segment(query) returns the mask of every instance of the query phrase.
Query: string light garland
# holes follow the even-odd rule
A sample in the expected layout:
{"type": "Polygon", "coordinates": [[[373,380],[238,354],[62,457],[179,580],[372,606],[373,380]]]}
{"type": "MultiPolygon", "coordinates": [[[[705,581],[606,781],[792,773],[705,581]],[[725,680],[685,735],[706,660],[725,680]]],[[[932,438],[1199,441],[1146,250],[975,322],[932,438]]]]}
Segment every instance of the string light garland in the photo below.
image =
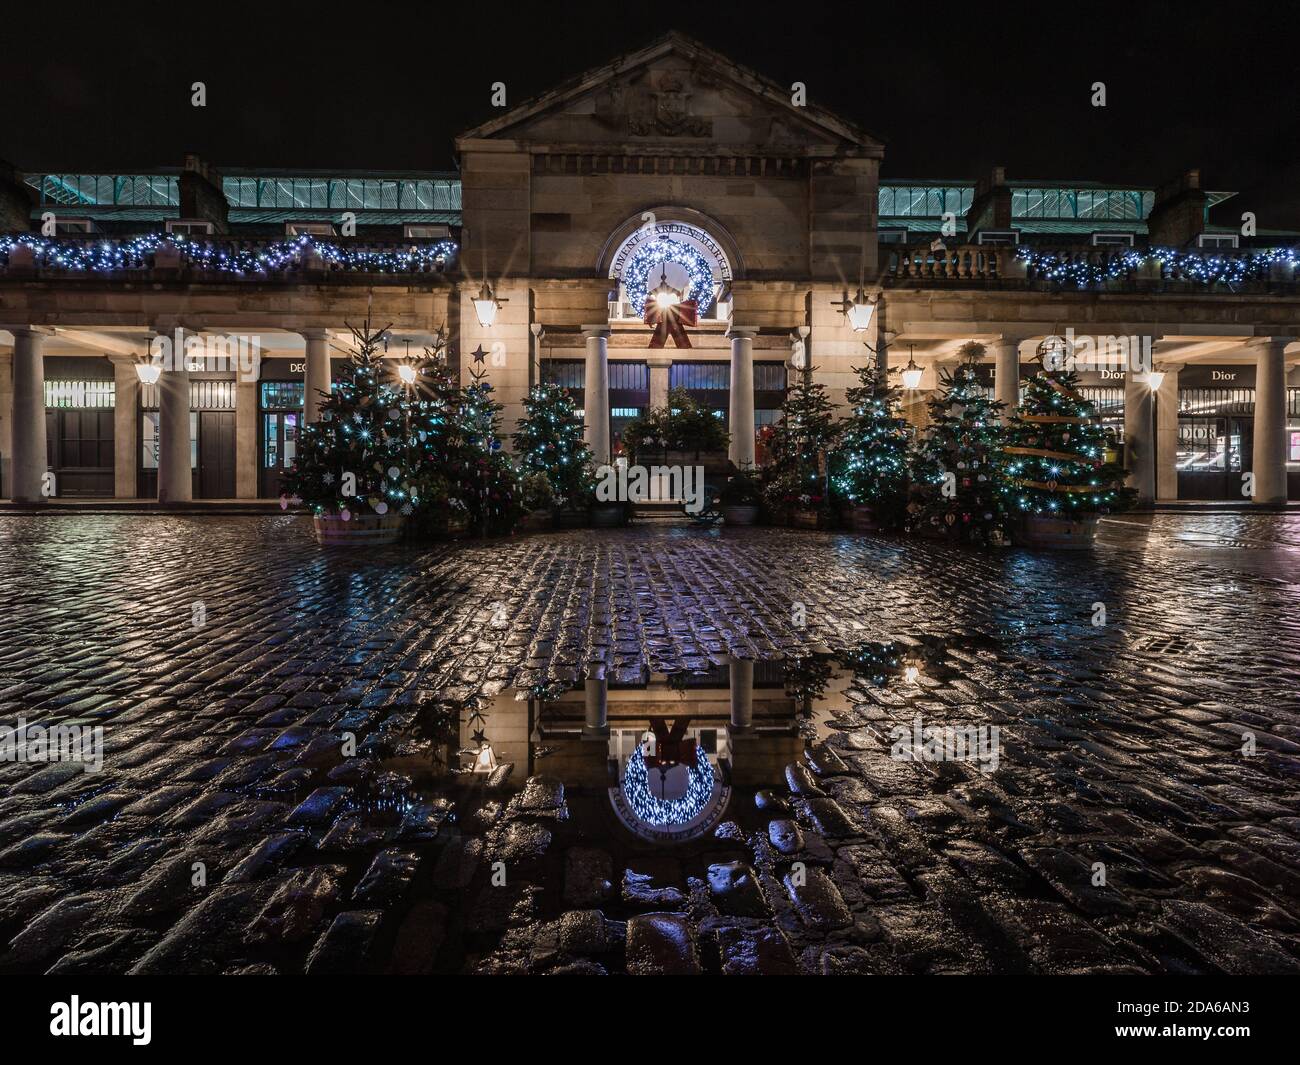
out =
{"type": "Polygon", "coordinates": [[[714,297],[714,274],[705,256],[692,246],[665,236],[658,236],[638,247],[623,271],[623,279],[628,301],[633,308],[639,310],[644,306],[649,293],[650,273],[654,270],[656,282],[661,271],[653,269],[664,263],[674,263],[683,267],[688,274],[688,290],[682,295],[684,300],[695,299],[698,316],[704,317],[712,304],[714,297]]]}
{"type": "Polygon", "coordinates": [[[74,273],[104,273],[154,269],[159,251],[176,251],[181,265],[203,271],[228,275],[261,277],[305,268],[314,253],[328,271],[382,274],[414,274],[441,273],[455,263],[459,248],[455,242],[445,240],[430,244],[406,243],[388,248],[368,246],[352,247],[303,235],[289,241],[259,242],[194,240],[183,235],[154,233],[127,238],[105,238],[92,241],[49,238],[31,234],[0,236],[0,265],[9,266],[15,248],[30,249],[36,268],[74,273]]]}
{"type": "Polygon", "coordinates": [[[1122,251],[1098,258],[1095,249],[1073,253],[1021,245],[1016,252],[1016,258],[1025,264],[1029,277],[1081,289],[1096,287],[1112,281],[1134,278],[1154,264],[1159,267],[1159,279],[1191,282],[1205,285],[1224,284],[1232,285],[1271,280],[1275,267],[1282,266],[1293,270],[1300,262],[1300,248],[1275,248],[1233,255],[1207,254],[1191,250],[1167,248],[1122,251]]]}

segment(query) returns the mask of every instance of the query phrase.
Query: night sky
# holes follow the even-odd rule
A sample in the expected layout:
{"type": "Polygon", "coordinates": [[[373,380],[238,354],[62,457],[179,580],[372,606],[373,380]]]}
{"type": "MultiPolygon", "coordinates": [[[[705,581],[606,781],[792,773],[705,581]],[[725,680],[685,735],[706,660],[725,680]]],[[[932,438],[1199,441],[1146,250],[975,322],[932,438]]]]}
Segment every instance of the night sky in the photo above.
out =
{"type": "Polygon", "coordinates": [[[972,178],[1001,163],[1010,177],[1154,184],[1199,165],[1205,187],[1241,192],[1215,219],[1232,224],[1243,210],[1256,210],[1260,228],[1300,228],[1300,79],[1295,54],[1300,15],[1292,5],[1157,3],[1100,4],[786,3],[659,5],[541,3],[389,4],[373,1],[349,5],[200,4],[60,6],[57,17],[31,4],[5,14],[6,57],[0,65],[0,155],[22,170],[122,171],[179,165],[185,151],[197,151],[217,165],[393,170],[451,168],[453,135],[488,118],[491,82],[506,81],[512,104],[647,42],[672,27],[781,82],[805,81],[812,101],[836,110],[886,142],[885,175],[891,178],[972,178]],[[208,107],[190,107],[190,83],[207,83],[208,107]],[[1090,106],[1092,82],[1106,82],[1108,107],[1090,106]]]}

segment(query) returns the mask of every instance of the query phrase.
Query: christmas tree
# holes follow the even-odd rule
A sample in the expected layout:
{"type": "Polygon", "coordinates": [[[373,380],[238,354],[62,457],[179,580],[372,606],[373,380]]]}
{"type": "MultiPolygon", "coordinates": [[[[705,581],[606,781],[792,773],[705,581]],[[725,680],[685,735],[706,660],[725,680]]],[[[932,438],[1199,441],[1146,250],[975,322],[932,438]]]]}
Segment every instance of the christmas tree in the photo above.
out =
{"type": "Polygon", "coordinates": [[[381,348],[385,330],[372,331],[368,318],[361,330],[351,327],[354,340],[350,379],[337,382],[322,401],[319,422],[305,424],[300,438],[296,463],[286,476],[285,496],[304,503],[317,515],[337,515],[345,520],[366,514],[411,513],[414,505],[410,492],[422,458],[409,433],[411,406],[409,395],[383,366],[381,348]]]}
{"type": "Polygon", "coordinates": [[[483,362],[484,353],[481,348],[474,353],[470,371],[471,383],[463,389],[461,398],[458,448],[450,455],[452,467],[465,474],[457,483],[457,491],[476,526],[484,532],[508,532],[521,511],[517,495],[517,474],[509,457],[502,449],[500,418],[503,405],[497,402],[483,362]]]}
{"type": "Polygon", "coordinates": [[[1123,509],[1131,504],[1135,493],[1124,485],[1125,471],[1119,464],[1106,461],[1107,433],[1094,406],[1079,394],[1077,376],[1070,371],[1042,369],[1026,384],[1024,397],[1007,427],[1005,480],[1001,488],[1008,511],[1061,518],[1090,516],[1123,509]]]}
{"type": "Polygon", "coordinates": [[[566,389],[550,383],[535,386],[524,401],[525,417],[520,420],[512,441],[522,475],[543,473],[554,492],[556,505],[563,509],[577,509],[585,506],[592,485],[591,454],[583,436],[583,424],[571,395],[566,389]]]}
{"type": "Polygon", "coordinates": [[[764,468],[764,497],[769,506],[778,511],[793,509],[829,510],[827,483],[827,457],[837,436],[833,405],[823,384],[812,381],[813,367],[788,390],[782,409],[782,415],[766,439],[769,462],[764,468]]]}
{"type": "Polygon", "coordinates": [[[889,383],[888,375],[871,366],[854,369],[860,384],[845,391],[852,413],[841,422],[839,443],[831,460],[831,483],[834,494],[852,504],[870,506],[876,521],[892,525],[900,521],[906,500],[911,434],[909,423],[897,413],[898,390],[889,383]]]}
{"type": "Polygon", "coordinates": [[[909,505],[912,529],[942,532],[964,542],[983,544],[1005,542],[999,485],[1003,431],[998,418],[1004,405],[989,398],[985,387],[977,379],[975,368],[984,354],[984,346],[970,341],[959,350],[964,364],[941,378],[939,394],[928,400],[930,424],[914,465],[913,480],[921,485],[920,499],[909,505]]]}

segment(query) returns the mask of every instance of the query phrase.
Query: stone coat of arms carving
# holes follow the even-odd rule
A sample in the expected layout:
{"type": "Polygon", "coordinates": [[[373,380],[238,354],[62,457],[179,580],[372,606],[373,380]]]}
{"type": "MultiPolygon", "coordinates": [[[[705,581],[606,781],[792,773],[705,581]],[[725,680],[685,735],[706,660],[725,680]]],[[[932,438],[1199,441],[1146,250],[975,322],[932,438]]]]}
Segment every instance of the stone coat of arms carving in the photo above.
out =
{"type": "Polygon", "coordinates": [[[674,76],[664,79],[657,90],[650,90],[642,97],[641,107],[629,113],[629,131],[634,135],[642,136],[665,135],[708,136],[711,131],[711,124],[707,119],[691,114],[689,103],[691,94],[685,90],[684,81],[674,76]]]}

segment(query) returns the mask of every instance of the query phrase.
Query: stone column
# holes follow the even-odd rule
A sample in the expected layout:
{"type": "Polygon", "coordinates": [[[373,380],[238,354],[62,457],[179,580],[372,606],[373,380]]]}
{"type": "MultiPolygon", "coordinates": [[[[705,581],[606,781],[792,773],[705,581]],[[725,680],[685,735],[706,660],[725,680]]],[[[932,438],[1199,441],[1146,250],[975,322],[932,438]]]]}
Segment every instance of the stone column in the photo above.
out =
{"type": "Polygon", "coordinates": [[[1137,491],[1139,505],[1146,506],[1152,503],[1156,495],[1156,478],[1158,463],[1153,425],[1153,411],[1156,405],[1147,373],[1134,369],[1131,365],[1125,370],[1124,405],[1125,461],[1128,474],[1126,483],[1137,491]]]}
{"type": "MultiPolygon", "coordinates": [[[[159,378],[158,469],[157,473],[158,501],[164,503],[183,503],[192,501],[191,443],[190,438],[190,373],[185,370],[164,367],[159,378]]],[[[184,367],[183,353],[177,353],[175,359],[179,366],[184,367]]]]}
{"type": "Polygon", "coordinates": [[[1284,337],[1257,338],[1251,345],[1256,353],[1256,373],[1253,451],[1254,491],[1252,498],[1255,503],[1274,504],[1285,503],[1287,498],[1286,451],[1286,394],[1284,349],[1291,339],[1284,337]]]}
{"type": "Polygon", "coordinates": [[[235,454],[236,468],[235,489],[236,499],[258,499],[260,465],[258,451],[258,380],[247,381],[237,378],[235,385],[235,454]]]}
{"type": "Polygon", "coordinates": [[[728,331],[731,347],[729,409],[731,438],[728,457],[737,467],[753,466],[755,462],[753,356],[753,340],[757,330],[733,326],[728,331]]]}
{"type": "Polygon", "coordinates": [[[607,680],[603,679],[588,679],[585,683],[585,720],[582,734],[584,738],[593,739],[607,738],[609,734],[607,714],[607,680]]]}
{"type": "Polygon", "coordinates": [[[608,341],[610,330],[607,324],[582,326],[586,347],[584,420],[585,424],[584,438],[591,449],[594,462],[598,466],[610,464],[610,447],[608,341]]]}
{"type": "Polygon", "coordinates": [[[119,498],[136,498],[138,494],[138,471],[141,459],[139,434],[140,430],[140,380],[133,360],[116,357],[113,361],[115,386],[114,433],[114,497],[119,498]]]}
{"type": "Polygon", "coordinates": [[[35,502],[45,500],[47,492],[45,478],[48,466],[44,392],[44,375],[42,349],[43,334],[33,329],[14,328],[12,441],[11,482],[8,495],[14,502],[35,502]]]}
{"type": "Polygon", "coordinates": [[[328,331],[324,329],[307,329],[301,331],[305,344],[304,381],[305,388],[304,405],[304,422],[318,422],[322,399],[321,392],[328,394],[331,389],[331,379],[328,343],[328,331]]]}
{"type": "Polygon", "coordinates": [[[12,484],[12,436],[13,396],[12,353],[0,353],[0,498],[9,498],[12,484]]]}
{"type": "Polygon", "coordinates": [[[1020,366],[1019,351],[1020,339],[1003,336],[991,346],[995,367],[995,399],[999,402],[1006,404],[1001,420],[1005,423],[1009,420],[1019,402],[1019,370],[1020,366]]]}
{"type": "Polygon", "coordinates": [[[734,731],[748,731],[753,725],[753,681],[754,665],[753,661],[732,658],[729,664],[730,712],[730,728],[734,731]]]}
{"type": "Polygon", "coordinates": [[[1178,496],[1177,454],[1179,442],[1178,432],[1179,374],[1180,366],[1166,366],[1162,367],[1165,375],[1155,399],[1157,408],[1156,475],[1156,500],[1176,500],[1178,496]]]}
{"type": "Polygon", "coordinates": [[[668,395],[670,387],[670,370],[672,362],[672,356],[649,356],[647,360],[649,379],[649,406],[653,408],[666,406],[668,402],[668,395]]]}

